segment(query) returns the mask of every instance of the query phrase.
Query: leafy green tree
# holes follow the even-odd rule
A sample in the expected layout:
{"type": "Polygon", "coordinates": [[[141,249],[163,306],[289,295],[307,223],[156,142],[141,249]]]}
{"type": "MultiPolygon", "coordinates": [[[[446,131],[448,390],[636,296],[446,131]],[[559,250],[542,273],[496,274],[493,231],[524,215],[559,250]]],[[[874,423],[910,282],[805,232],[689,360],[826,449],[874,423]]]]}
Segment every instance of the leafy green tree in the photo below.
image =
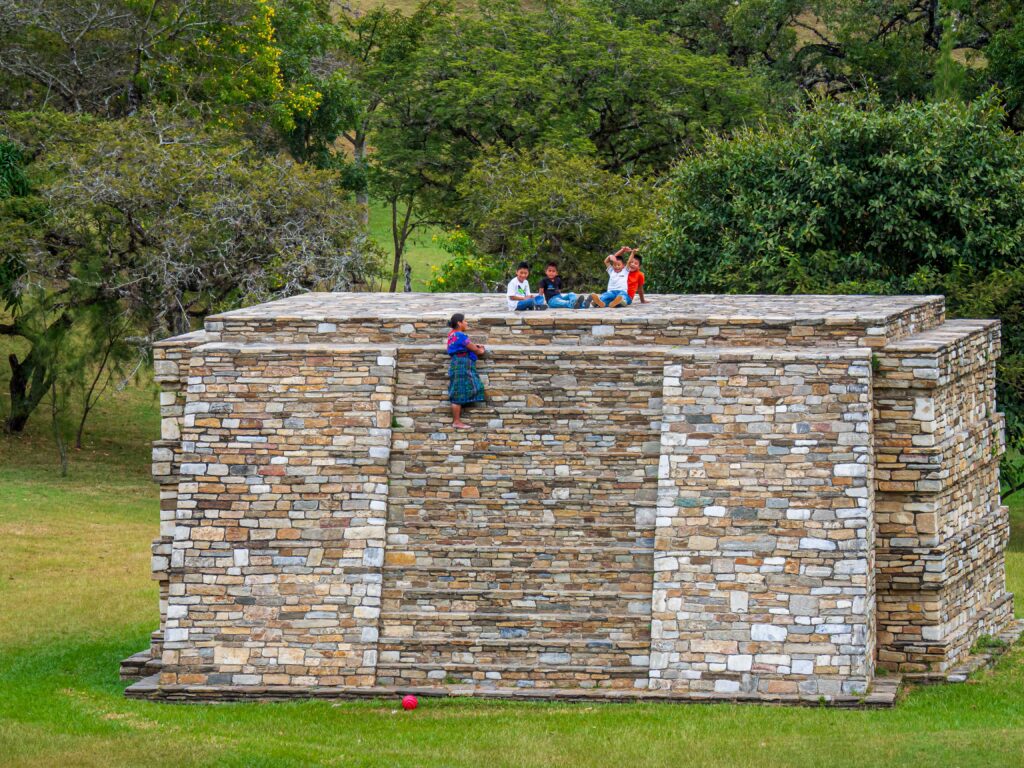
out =
{"type": "Polygon", "coordinates": [[[841,93],[870,87],[889,101],[911,98],[927,98],[947,86],[940,83],[952,75],[962,79],[962,90],[977,96],[998,83],[1014,68],[1012,29],[1019,28],[1019,4],[1012,0],[884,0],[645,0],[593,0],[599,7],[608,8],[623,25],[652,24],[654,28],[679,40],[690,51],[725,55],[735,64],[772,72],[776,78],[811,93],[841,93]]]}
{"type": "Polygon", "coordinates": [[[0,6],[0,71],[8,76],[13,87],[0,98],[10,108],[56,107],[66,111],[116,116],[133,112],[155,95],[163,100],[203,102],[210,113],[235,117],[257,105],[269,110],[282,92],[278,60],[281,52],[273,43],[273,7],[265,0],[89,0],[10,0],[0,6]]]}
{"type": "Polygon", "coordinates": [[[993,316],[1003,318],[1003,356],[999,363],[999,397],[1007,413],[1010,442],[1024,449],[1024,181],[1024,138],[1004,129],[1004,114],[992,95],[968,105],[954,102],[903,105],[887,110],[875,98],[856,105],[828,101],[800,112],[791,126],[742,131],[733,138],[712,139],[703,153],[682,160],[668,181],[668,198],[649,252],[648,275],[651,285],[661,291],[766,293],[943,293],[952,316],[993,316]]]}
{"type": "Polygon", "coordinates": [[[656,192],[646,179],[625,177],[603,169],[594,157],[552,147],[537,150],[493,152],[482,155],[460,184],[466,228],[479,249],[502,267],[502,274],[510,273],[512,263],[525,259],[541,266],[549,259],[558,261],[562,275],[580,291],[592,287],[585,284],[587,277],[599,274],[602,257],[622,243],[635,244],[647,234],[656,204],[656,192]]]}
{"type": "Polygon", "coordinates": [[[1024,11],[1018,11],[1010,24],[992,34],[991,44],[984,49],[989,62],[988,70],[993,80],[1002,90],[1011,124],[1019,130],[1024,128],[1024,11]]]}
{"type": "Polygon", "coordinates": [[[0,200],[0,262],[18,265],[11,306],[13,321],[0,326],[0,334],[22,338],[30,348],[24,356],[12,356],[8,430],[19,431],[53,385],[68,335],[88,331],[97,356],[103,354],[107,343],[94,331],[101,323],[123,343],[129,334],[142,346],[169,333],[185,331],[208,312],[314,289],[340,290],[371,277],[378,267],[353,206],[337,199],[338,175],[260,152],[231,136],[150,114],[114,121],[49,113],[9,113],[0,118],[0,134],[31,158],[27,171],[33,188],[27,197],[0,200]]]}
{"type": "MultiPolygon", "coordinates": [[[[452,4],[446,0],[423,0],[410,16],[380,4],[364,13],[344,10],[339,23],[344,29],[343,41],[340,47],[340,59],[348,76],[350,108],[345,114],[346,122],[340,135],[350,146],[353,162],[351,188],[355,189],[357,202],[365,206],[368,202],[368,157],[370,136],[375,131],[385,99],[395,97],[397,82],[410,82],[407,73],[413,66],[413,53],[438,26],[450,23],[452,4]]],[[[407,198],[401,185],[385,174],[377,176],[378,193],[389,203],[394,224],[392,228],[395,245],[395,275],[408,237],[414,227],[414,208],[400,205],[407,198]]]]}
{"type": "Polygon", "coordinates": [[[494,292],[500,290],[508,278],[508,264],[503,260],[481,253],[468,233],[460,227],[435,238],[439,245],[449,256],[440,266],[432,266],[432,274],[427,287],[431,292],[494,292]]]}
{"type": "Polygon", "coordinates": [[[388,77],[377,80],[370,176],[373,194],[391,204],[395,245],[394,286],[404,244],[412,230],[427,223],[458,224],[463,219],[460,183],[480,155],[491,151],[530,150],[550,145],[593,156],[601,169],[626,175],[664,170],[681,151],[701,144],[707,131],[725,131],[763,116],[768,108],[759,79],[717,57],[698,56],[681,50],[668,38],[643,28],[622,29],[603,13],[579,2],[551,2],[536,10],[506,2],[481,7],[479,14],[456,17],[438,13],[425,36],[406,51],[401,64],[386,69],[388,77]]]}

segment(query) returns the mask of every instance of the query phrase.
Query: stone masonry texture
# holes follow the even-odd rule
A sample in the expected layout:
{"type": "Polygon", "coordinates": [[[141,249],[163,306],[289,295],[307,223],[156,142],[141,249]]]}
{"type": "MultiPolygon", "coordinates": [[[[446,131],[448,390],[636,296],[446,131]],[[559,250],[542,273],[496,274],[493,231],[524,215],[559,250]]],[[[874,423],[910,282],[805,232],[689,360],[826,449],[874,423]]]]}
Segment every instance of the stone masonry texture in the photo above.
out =
{"type": "Polygon", "coordinates": [[[995,320],[946,320],[943,297],[795,296],[652,296],[649,304],[620,309],[511,314],[493,295],[311,294],[209,317],[202,331],[160,342],[155,353],[163,427],[153,449],[153,472],[161,490],[160,532],[153,545],[153,574],[160,584],[160,625],[150,649],[160,664],[158,689],[239,694],[392,687],[592,694],[838,700],[871,690],[877,669],[935,674],[961,664],[979,635],[1002,632],[1014,614],[1003,571],[1009,521],[997,489],[1004,427],[993,396],[1000,327],[995,320]],[[478,366],[487,387],[487,403],[468,410],[474,431],[453,431],[447,402],[446,320],[456,310],[468,315],[471,337],[489,347],[478,366]]]}

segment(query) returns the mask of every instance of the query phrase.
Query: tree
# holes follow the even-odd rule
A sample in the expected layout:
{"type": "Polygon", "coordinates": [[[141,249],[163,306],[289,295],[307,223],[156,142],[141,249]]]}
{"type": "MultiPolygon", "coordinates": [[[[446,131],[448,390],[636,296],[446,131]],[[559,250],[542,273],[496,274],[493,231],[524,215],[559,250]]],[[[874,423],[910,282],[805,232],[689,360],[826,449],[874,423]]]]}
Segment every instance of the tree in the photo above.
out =
{"type": "Polygon", "coordinates": [[[732,63],[772,72],[779,81],[792,84],[811,94],[837,94],[871,87],[889,102],[910,98],[923,99],[945,86],[932,83],[950,74],[949,62],[956,62],[970,95],[979,95],[1002,80],[1012,60],[1004,55],[1014,46],[1004,33],[1015,27],[1019,4],[1010,0],[977,0],[968,3],[955,0],[852,0],[596,0],[626,25],[649,23],[662,32],[676,37],[689,51],[726,55],[732,63]],[[1010,48],[992,48],[1000,37],[1010,48]]]}
{"type": "Polygon", "coordinates": [[[464,224],[459,184],[481,154],[492,150],[528,150],[551,145],[590,155],[601,169],[626,175],[663,171],[681,151],[701,144],[707,131],[725,131],[763,116],[768,108],[758,78],[715,57],[698,56],[678,49],[671,41],[644,28],[622,29],[586,3],[552,2],[535,11],[510,2],[482,7],[480,15],[439,18],[380,86],[372,136],[371,189],[392,208],[395,255],[392,285],[397,285],[397,271],[407,237],[424,223],[464,224]]]}
{"type": "MultiPolygon", "coordinates": [[[[428,35],[450,20],[451,3],[446,0],[423,0],[409,17],[398,10],[379,5],[365,13],[344,12],[340,20],[345,32],[340,48],[341,61],[349,83],[350,110],[345,113],[346,122],[340,135],[350,145],[353,159],[356,202],[364,206],[368,205],[368,143],[381,108],[389,93],[395,94],[394,82],[412,66],[412,55],[428,35]]],[[[396,265],[400,262],[401,254],[412,227],[412,210],[408,206],[399,214],[398,206],[405,196],[398,190],[387,197],[392,212],[396,265]],[[405,226],[397,224],[400,216],[405,226]]],[[[394,187],[393,180],[385,181],[383,176],[377,176],[382,187],[394,187]]],[[[398,277],[393,269],[392,287],[398,277]]]]}
{"type": "Polygon", "coordinates": [[[503,274],[511,271],[512,263],[525,259],[542,266],[549,258],[559,262],[561,274],[573,285],[583,290],[582,280],[599,266],[601,258],[620,244],[638,242],[649,229],[658,193],[646,179],[620,176],[602,168],[594,157],[554,148],[544,148],[534,151],[496,151],[482,155],[460,184],[467,230],[481,251],[503,266],[503,274]]]}
{"type": "Polygon", "coordinates": [[[989,60],[989,70],[993,80],[1002,90],[1011,124],[1019,130],[1024,128],[1024,11],[1020,11],[1013,18],[1012,23],[997,31],[992,36],[992,43],[986,47],[985,52],[989,60]]]}
{"type": "Polygon", "coordinates": [[[145,0],[141,2],[126,0],[11,0],[0,7],[0,70],[12,78],[14,106],[25,108],[48,106],[71,112],[117,115],[135,112],[155,89],[167,98],[171,85],[184,89],[193,100],[205,99],[225,108],[272,94],[276,80],[276,59],[267,30],[274,10],[263,0],[145,0]]]}
{"type": "Polygon", "coordinates": [[[194,321],[212,311],[314,289],[344,289],[374,273],[378,265],[352,205],[338,200],[338,175],[277,157],[267,157],[232,136],[150,114],[114,121],[49,113],[10,113],[0,118],[0,134],[20,146],[26,157],[33,190],[27,198],[10,198],[0,203],[0,262],[17,264],[11,322],[0,326],[0,334],[23,338],[30,346],[25,356],[11,358],[9,431],[19,431],[52,386],[60,367],[55,357],[72,331],[100,319],[111,328],[124,321],[142,345],[170,333],[190,330],[194,321]]]}
{"type": "Polygon", "coordinates": [[[662,291],[772,293],[944,293],[952,316],[995,316],[1003,319],[1003,354],[998,367],[999,398],[1007,413],[1009,438],[1019,452],[1024,446],[1024,182],[1024,138],[1004,129],[1005,115],[993,94],[968,105],[955,102],[901,105],[887,110],[876,97],[856,104],[825,101],[799,112],[791,126],[742,131],[733,138],[712,139],[703,154],[681,160],[668,182],[668,197],[652,244],[648,275],[652,286],[662,291]]]}

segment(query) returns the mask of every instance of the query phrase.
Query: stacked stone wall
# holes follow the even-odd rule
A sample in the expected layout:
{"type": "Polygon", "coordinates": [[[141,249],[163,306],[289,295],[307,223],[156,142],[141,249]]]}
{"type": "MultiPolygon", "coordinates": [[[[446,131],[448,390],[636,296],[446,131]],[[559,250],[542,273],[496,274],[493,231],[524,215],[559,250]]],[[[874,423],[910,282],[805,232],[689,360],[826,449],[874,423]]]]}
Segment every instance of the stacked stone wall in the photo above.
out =
{"type": "Polygon", "coordinates": [[[666,366],[652,630],[651,686],[683,691],[809,695],[839,695],[865,691],[873,668],[874,522],[872,518],[871,373],[869,355],[863,350],[774,353],[769,350],[684,354],[666,366]]]}
{"type": "Polygon", "coordinates": [[[1011,616],[1010,598],[1005,588],[1003,553],[1008,535],[1008,515],[999,498],[998,463],[1003,451],[1003,423],[995,402],[995,362],[999,354],[999,325],[993,321],[951,321],[942,327],[889,345],[878,353],[875,389],[877,474],[879,662],[888,668],[910,672],[945,670],[963,660],[980,633],[996,634],[1011,616]]]}
{"type": "Polygon", "coordinates": [[[959,662],[980,633],[999,633],[1013,612],[1002,569],[1008,517],[997,496],[1003,425],[993,397],[999,326],[985,321],[945,321],[941,298],[809,297],[793,305],[766,297],[662,297],[624,312],[471,313],[472,337],[490,348],[479,364],[489,399],[468,411],[474,431],[452,430],[446,397],[447,361],[441,341],[449,311],[472,311],[479,297],[341,297],[315,294],[208,319],[205,331],[163,342],[156,353],[163,422],[152,469],[161,487],[161,527],[152,567],[161,584],[161,629],[152,642],[163,663],[159,683],[163,690],[283,691],[462,686],[481,692],[564,695],[566,690],[592,689],[592,695],[854,701],[870,686],[875,662],[902,671],[944,670],[959,662]]]}
{"type": "Polygon", "coordinates": [[[482,688],[642,688],[647,686],[654,508],[657,485],[662,372],[661,362],[628,348],[548,350],[538,347],[498,347],[477,364],[487,385],[488,403],[470,409],[474,432],[453,431],[445,401],[446,357],[435,348],[400,350],[395,412],[396,424],[390,470],[391,485],[378,682],[384,685],[470,684],[482,688]]]}
{"type": "Polygon", "coordinates": [[[206,344],[192,351],[181,435],[182,445],[161,680],[165,684],[296,685],[369,685],[374,684],[384,540],[395,361],[394,350],[303,346],[267,348],[206,344]]]}

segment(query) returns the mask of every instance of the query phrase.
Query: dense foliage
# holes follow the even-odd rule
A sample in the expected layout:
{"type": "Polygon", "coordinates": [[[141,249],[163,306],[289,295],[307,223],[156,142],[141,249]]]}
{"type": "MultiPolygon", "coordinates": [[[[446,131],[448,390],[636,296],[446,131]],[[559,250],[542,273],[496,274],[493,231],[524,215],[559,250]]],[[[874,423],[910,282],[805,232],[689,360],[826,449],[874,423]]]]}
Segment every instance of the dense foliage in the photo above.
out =
{"type": "Polygon", "coordinates": [[[589,283],[597,275],[603,275],[599,265],[610,244],[637,241],[650,227],[656,207],[656,192],[644,178],[618,175],[601,167],[595,157],[551,148],[535,151],[506,151],[481,155],[459,185],[467,229],[479,247],[510,273],[516,261],[534,260],[539,271],[549,259],[559,262],[561,275],[577,290],[601,289],[602,285],[589,283]]]}
{"type": "MultiPolygon", "coordinates": [[[[619,242],[657,240],[662,289],[945,292],[953,312],[1001,316],[1008,342],[999,382],[1017,436],[1021,385],[1020,155],[1013,131],[1024,128],[1024,14],[1016,0],[579,0],[485,0],[471,7],[448,0],[354,8],[321,0],[9,0],[0,6],[0,327],[20,342],[8,363],[13,393],[3,408],[8,428],[17,430],[42,398],[59,393],[137,358],[155,337],[191,327],[208,311],[319,285],[398,288],[409,241],[425,225],[441,228],[440,245],[450,255],[428,284],[435,290],[493,290],[506,281],[512,262],[557,260],[574,287],[585,288],[601,275],[592,265],[619,242]],[[371,198],[389,211],[391,262],[382,265],[366,235],[371,198]]],[[[95,385],[81,386],[85,414],[95,385]]]]}
{"type": "Polygon", "coordinates": [[[14,321],[0,326],[0,334],[22,338],[30,346],[24,357],[11,356],[9,429],[18,430],[48,390],[79,328],[91,339],[96,329],[126,325],[123,343],[145,344],[168,334],[190,330],[195,319],[218,309],[314,289],[346,289],[375,271],[375,258],[358,223],[354,206],[338,200],[335,176],[280,156],[266,156],[239,138],[149,114],[113,121],[48,112],[8,113],[0,122],[0,131],[31,160],[25,169],[31,188],[27,194],[0,201],[0,264],[4,264],[6,303],[14,321]]]}
{"type": "Polygon", "coordinates": [[[1005,129],[1002,111],[990,96],[971,103],[906,104],[886,110],[875,99],[852,105],[827,101],[800,112],[791,125],[741,132],[729,139],[713,139],[702,153],[682,160],[670,177],[667,203],[650,248],[649,274],[652,287],[662,291],[755,293],[891,293],[946,294],[951,315],[1001,317],[1004,347],[999,366],[999,393],[1013,443],[1021,447],[1024,430],[1024,138],[1005,129]]]}

